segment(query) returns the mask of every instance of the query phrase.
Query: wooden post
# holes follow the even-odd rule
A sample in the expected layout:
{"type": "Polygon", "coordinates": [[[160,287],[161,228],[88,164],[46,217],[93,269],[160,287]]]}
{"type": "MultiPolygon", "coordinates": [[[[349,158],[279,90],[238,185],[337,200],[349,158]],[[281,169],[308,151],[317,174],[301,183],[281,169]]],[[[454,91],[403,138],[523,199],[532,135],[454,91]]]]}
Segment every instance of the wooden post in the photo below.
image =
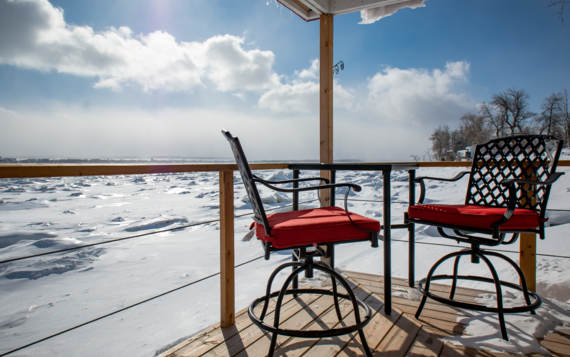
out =
{"type": "Polygon", "coordinates": [[[536,234],[532,233],[522,233],[520,237],[520,246],[519,261],[520,267],[525,277],[528,289],[534,292],[536,291],[536,234]]]}
{"type": "Polygon", "coordinates": [[[227,327],[235,324],[235,296],[234,265],[234,207],[233,203],[234,199],[233,184],[233,170],[224,170],[219,172],[220,204],[220,302],[221,306],[220,309],[221,317],[220,321],[221,327],[227,327]]]}
{"type": "MultiPolygon", "coordinates": [[[[333,65],[333,14],[324,14],[320,16],[320,121],[319,127],[320,139],[319,143],[320,159],[321,163],[333,163],[333,73],[332,69],[333,65]]],[[[330,206],[330,193],[324,189],[320,194],[321,207],[330,206]]],[[[331,178],[330,171],[321,171],[321,177],[331,178]]]]}
{"type": "MultiPolygon", "coordinates": [[[[536,291],[536,233],[523,233],[520,235],[519,250],[519,265],[525,277],[528,289],[534,292],[536,291]]],[[[523,172],[522,179],[536,180],[536,175],[535,168],[531,163],[526,162],[522,163],[523,172]]],[[[527,196],[520,199],[531,200],[527,203],[530,208],[530,206],[536,204],[535,197],[534,187],[528,184],[525,184],[523,189],[527,192],[527,196]]]]}

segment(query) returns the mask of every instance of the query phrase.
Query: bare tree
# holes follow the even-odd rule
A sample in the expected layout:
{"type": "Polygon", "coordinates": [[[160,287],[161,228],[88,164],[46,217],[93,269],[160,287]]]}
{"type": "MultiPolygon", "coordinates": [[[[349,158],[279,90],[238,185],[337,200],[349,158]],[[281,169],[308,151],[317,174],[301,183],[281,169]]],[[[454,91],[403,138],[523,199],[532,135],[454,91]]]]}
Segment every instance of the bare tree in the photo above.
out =
{"type": "Polygon", "coordinates": [[[570,145],[570,117],[569,112],[568,97],[568,93],[566,89],[564,89],[563,94],[562,107],[562,111],[563,119],[562,119],[564,127],[565,141],[567,146],[570,145]]]}
{"type": "Polygon", "coordinates": [[[459,131],[463,139],[464,146],[469,146],[475,144],[482,143],[488,141],[491,137],[491,129],[486,125],[485,118],[483,116],[470,113],[466,113],[460,118],[461,124],[459,131]]]}
{"type": "Polygon", "coordinates": [[[542,106],[542,111],[541,116],[537,117],[537,121],[539,128],[541,134],[553,135],[562,138],[565,134],[567,130],[565,128],[566,124],[563,109],[564,111],[564,97],[562,93],[554,93],[547,97],[542,106]]]}
{"type": "Polygon", "coordinates": [[[449,152],[451,149],[451,134],[447,125],[439,126],[435,131],[430,137],[430,139],[432,142],[432,150],[437,161],[438,160],[446,160],[449,152]]]}
{"type": "Polygon", "coordinates": [[[528,110],[528,96],[524,90],[511,88],[503,92],[494,95],[490,103],[483,103],[480,109],[480,113],[494,130],[496,136],[511,135],[526,132],[525,123],[529,118],[533,118],[534,114],[528,110]]]}
{"type": "Polygon", "coordinates": [[[524,90],[510,88],[503,92],[493,96],[492,103],[499,112],[509,130],[511,135],[523,132],[524,125],[526,120],[534,116],[534,113],[528,111],[528,96],[524,90]]]}
{"type": "Polygon", "coordinates": [[[494,137],[500,137],[505,135],[505,118],[499,113],[495,110],[494,106],[488,103],[483,102],[480,107],[479,111],[480,115],[492,130],[494,130],[494,137]]]}

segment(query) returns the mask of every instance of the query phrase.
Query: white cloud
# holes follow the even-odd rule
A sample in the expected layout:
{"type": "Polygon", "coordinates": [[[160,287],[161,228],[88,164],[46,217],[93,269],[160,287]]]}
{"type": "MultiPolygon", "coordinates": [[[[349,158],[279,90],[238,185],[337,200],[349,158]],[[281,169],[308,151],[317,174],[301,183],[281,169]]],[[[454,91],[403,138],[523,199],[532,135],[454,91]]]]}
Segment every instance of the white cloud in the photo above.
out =
{"type": "Polygon", "coordinates": [[[464,88],[468,85],[469,62],[449,62],[441,69],[401,68],[387,67],[370,78],[363,89],[350,91],[352,107],[347,110],[335,110],[335,158],[356,158],[373,161],[410,160],[410,155],[424,155],[430,146],[429,136],[438,125],[447,124],[454,127],[462,114],[476,109],[476,103],[470,97],[464,88]]]}
{"type": "MultiPolygon", "coordinates": [[[[318,76],[319,64],[319,59],[314,59],[309,67],[295,72],[294,78],[288,83],[279,83],[261,95],[258,104],[260,108],[268,109],[274,112],[283,113],[307,113],[318,114],[319,102],[319,80],[318,76]]],[[[342,108],[347,109],[351,107],[353,100],[351,91],[341,85],[339,81],[335,79],[334,81],[333,96],[334,94],[333,105],[337,108],[342,108]]]]}
{"type": "Polygon", "coordinates": [[[261,108],[268,109],[274,112],[287,113],[316,113],[319,105],[319,83],[311,81],[309,82],[301,82],[289,84],[282,84],[268,91],[261,96],[259,100],[259,105],[261,108]]]}
{"type": "Polygon", "coordinates": [[[272,70],[275,55],[270,51],[244,49],[244,38],[229,35],[215,36],[203,42],[179,42],[170,34],[160,31],[135,36],[128,27],[110,28],[98,33],[88,26],[78,26],[65,23],[63,10],[54,7],[46,0],[0,0],[0,63],[26,68],[47,71],[55,71],[80,76],[97,78],[94,87],[119,89],[128,85],[136,85],[147,91],[155,90],[178,91],[190,90],[199,86],[211,85],[216,89],[223,92],[246,91],[261,91],[278,84],[279,78],[272,70]]]}
{"type": "Polygon", "coordinates": [[[386,122],[379,118],[371,119],[348,115],[335,119],[334,136],[334,159],[355,159],[365,161],[412,161],[411,155],[417,155],[422,156],[430,148],[429,133],[425,129],[404,124],[386,122]]]}
{"type": "Polygon", "coordinates": [[[304,80],[316,80],[318,79],[319,69],[319,60],[315,58],[312,62],[310,67],[306,69],[304,69],[296,73],[299,79],[304,80]]]}
{"type": "MultiPolygon", "coordinates": [[[[164,108],[156,110],[113,108],[102,106],[83,107],[66,104],[37,110],[18,111],[11,108],[0,108],[0,151],[6,156],[32,155],[90,157],[140,156],[186,156],[190,157],[213,156],[230,156],[227,145],[218,133],[221,128],[228,129],[241,137],[251,159],[291,160],[296,159],[318,159],[318,85],[316,81],[301,80],[298,75],[288,83],[279,84],[262,95],[259,104],[266,109],[279,113],[279,120],[258,110],[222,110],[215,108],[164,108]],[[291,138],[295,138],[295,145],[291,145],[291,138]]],[[[453,124],[467,111],[475,110],[476,106],[462,87],[468,83],[469,62],[449,62],[441,69],[404,69],[388,67],[373,76],[359,89],[349,89],[335,83],[334,154],[337,159],[357,159],[371,161],[410,160],[410,154],[423,155],[430,146],[429,135],[441,123],[453,124]]]]}
{"type": "Polygon", "coordinates": [[[0,107],[0,118],[7,119],[5,120],[13,119],[17,119],[18,116],[17,113],[11,110],[7,109],[3,107],[0,107]]]}
{"type": "Polygon", "coordinates": [[[473,109],[474,104],[460,88],[466,84],[469,72],[469,62],[448,62],[443,70],[435,69],[431,71],[416,68],[404,69],[388,67],[374,75],[368,82],[368,93],[366,106],[370,112],[385,120],[396,121],[412,124],[429,125],[436,123],[455,121],[465,112],[473,109]]]}
{"type": "MultiPolygon", "coordinates": [[[[209,141],[217,136],[220,128],[232,129],[255,147],[251,152],[261,158],[308,159],[318,152],[319,61],[315,59],[305,68],[294,72],[293,77],[280,76],[273,71],[274,52],[246,48],[242,37],[227,35],[214,36],[202,42],[180,42],[164,31],[135,35],[128,27],[111,28],[98,32],[87,26],[75,26],[65,22],[63,11],[54,7],[46,0],[0,0],[0,63],[43,71],[55,71],[94,79],[94,87],[119,89],[129,86],[138,86],[144,90],[185,91],[206,87],[233,94],[244,101],[258,95],[258,108],[279,114],[279,120],[269,119],[257,110],[245,112],[210,109],[160,109],[158,113],[139,110],[96,108],[57,108],[45,111],[20,112],[0,107],[0,152],[33,155],[37,153],[62,156],[67,152],[80,156],[155,155],[202,156],[204,152],[225,153],[225,142],[213,148],[209,141]],[[300,136],[300,144],[292,147],[288,138],[300,136]]],[[[348,88],[341,84],[342,76],[335,77],[334,88],[335,123],[335,153],[339,158],[384,159],[408,159],[407,153],[422,154],[429,145],[429,134],[441,123],[455,123],[464,112],[475,110],[475,105],[464,88],[468,85],[469,62],[449,62],[439,69],[387,67],[367,79],[358,88],[348,88]]]]}
{"type": "Polygon", "coordinates": [[[204,69],[206,76],[215,84],[216,88],[222,91],[235,91],[240,89],[244,89],[250,91],[258,91],[270,88],[279,83],[279,76],[271,70],[274,62],[274,54],[270,51],[264,51],[256,49],[247,51],[243,49],[243,43],[244,39],[229,35],[223,36],[216,36],[209,39],[203,44],[198,62],[200,67],[204,69]]]}
{"type": "Polygon", "coordinates": [[[365,9],[360,12],[361,18],[361,24],[370,24],[380,20],[381,19],[392,15],[399,10],[403,8],[409,8],[413,9],[421,7],[425,7],[424,0],[408,0],[400,3],[377,7],[378,8],[365,9]]]}

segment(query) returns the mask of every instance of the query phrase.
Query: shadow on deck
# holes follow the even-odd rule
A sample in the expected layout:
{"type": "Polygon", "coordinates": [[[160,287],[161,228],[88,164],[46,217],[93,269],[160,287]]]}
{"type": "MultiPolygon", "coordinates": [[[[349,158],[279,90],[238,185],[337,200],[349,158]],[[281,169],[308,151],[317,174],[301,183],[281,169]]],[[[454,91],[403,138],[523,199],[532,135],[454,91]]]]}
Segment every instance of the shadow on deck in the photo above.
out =
{"type": "MultiPolygon", "coordinates": [[[[353,272],[343,272],[354,285],[355,294],[369,305],[374,312],[372,319],[364,330],[369,345],[375,355],[390,356],[510,356],[509,354],[473,349],[444,340],[447,336],[462,335],[466,327],[457,321],[459,317],[464,315],[463,311],[428,300],[419,320],[414,317],[419,301],[419,293],[414,289],[408,288],[406,280],[393,278],[393,310],[391,315],[384,315],[383,310],[383,277],[369,274],[353,272]]],[[[197,356],[266,356],[270,341],[270,335],[265,334],[249,320],[246,308],[237,314],[235,326],[224,328],[215,325],[203,331],[165,352],[162,356],[176,357],[197,356]]],[[[338,324],[331,296],[304,295],[296,299],[289,298],[282,308],[281,319],[283,328],[296,329],[317,329],[338,324]]],[[[360,340],[352,334],[332,338],[318,339],[291,338],[284,336],[279,337],[275,356],[363,356],[360,340]]],[[[570,330],[560,330],[548,335],[540,344],[550,352],[544,355],[570,356],[570,330]]],[[[458,289],[457,296],[467,301],[475,299],[482,291],[469,289],[458,289]]],[[[347,302],[341,305],[341,311],[345,312],[344,322],[350,324],[354,317],[347,302]]],[[[450,287],[436,284],[432,289],[448,291],[450,287]]],[[[271,321],[273,313],[266,317],[271,321]]]]}

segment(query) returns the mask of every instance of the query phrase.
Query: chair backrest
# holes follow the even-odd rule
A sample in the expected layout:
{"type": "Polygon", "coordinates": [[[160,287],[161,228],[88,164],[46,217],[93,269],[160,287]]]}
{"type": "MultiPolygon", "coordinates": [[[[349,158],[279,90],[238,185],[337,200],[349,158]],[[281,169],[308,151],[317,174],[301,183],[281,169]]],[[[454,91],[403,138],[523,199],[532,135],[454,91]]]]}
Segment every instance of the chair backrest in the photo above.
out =
{"type": "MultiPolygon", "coordinates": [[[[477,145],[473,157],[473,162],[466,197],[465,204],[498,207],[506,207],[509,193],[506,187],[502,184],[505,180],[516,179],[536,180],[543,181],[547,179],[555,172],[562,146],[562,141],[551,136],[541,135],[520,135],[494,139],[486,143],[477,145]]],[[[550,191],[550,185],[540,185],[538,186],[525,184],[517,186],[517,208],[533,209],[540,212],[544,216],[550,191]]]]}
{"type": "Polygon", "coordinates": [[[222,130],[222,133],[229,143],[231,148],[237,165],[250,202],[254,213],[254,220],[258,223],[263,224],[267,235],[270,235],[270,228],[266,214],[258,191],[255,183],[254,178],[243,150],[238,138],[233,136],[228,131],[222,130]]]}

